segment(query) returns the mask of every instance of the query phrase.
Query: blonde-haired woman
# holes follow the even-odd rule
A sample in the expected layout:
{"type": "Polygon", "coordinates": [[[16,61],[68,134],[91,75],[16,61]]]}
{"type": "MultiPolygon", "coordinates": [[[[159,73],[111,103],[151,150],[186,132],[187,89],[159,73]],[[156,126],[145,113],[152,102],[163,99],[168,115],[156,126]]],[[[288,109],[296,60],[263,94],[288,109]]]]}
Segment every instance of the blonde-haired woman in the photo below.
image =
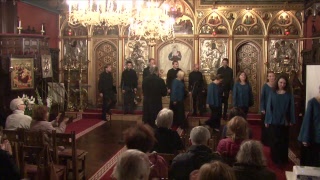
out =
{"type": "Polygon", "coordinates": [[[185,86],[183,81],[185,73],[182,71],[178,71],[177,76],[177,78],[173,80],[171,88],[170,101],[170,108],[174,113],[173,124],[174,125],[172,126],[185,128],[186,127],[185,112],[184,106],[185,90],[185,86]]]}
{"type": "Polygon", "coordinates": [[[248,126],[247,122],[244,118],[239,116],[236,116],[230,120],[227,125],[227,138],[220,140],[217,147],[217,151],[228,164],[231,165],[235,162],[235,158],[240,148],[240,146],[243,141],[243,140],[248,139],[248,126]]]}

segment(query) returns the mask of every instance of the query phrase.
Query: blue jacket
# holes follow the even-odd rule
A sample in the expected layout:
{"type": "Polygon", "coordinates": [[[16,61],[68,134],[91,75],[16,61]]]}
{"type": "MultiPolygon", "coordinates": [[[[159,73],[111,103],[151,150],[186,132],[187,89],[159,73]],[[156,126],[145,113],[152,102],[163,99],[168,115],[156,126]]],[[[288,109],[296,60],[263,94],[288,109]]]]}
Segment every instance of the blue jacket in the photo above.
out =
{"type": "Polygon", "coordinates": [[[252,106],[254,101],[253,99],[253,95],[251,85],[248,83],[247,83],[243,85],[238,82],[234,84],[233,89],[233,106],[236,107],[248,107],[252,106]]]}
{"type": "Polygon", "coordinates": [[[293,124],[297,121],[295,121],[294,102],[294,98],[292,94],[290,93],[278,94],[277,92],[273,91],[269,94],[265,119],[265,124],[282,125],[286,125],[290,123],[293,124]]]}
{"type": "Polygon", "coordinates": [[[265,83],[262,88],[260,99],[260,111],[266,111],[269,94],[274,90],[266,83],[265,83]]]}
{"type": "Polygon", "coordinates": [[[214,83],[212,83],[208,86],[207,97],[207,101],[206,103],[215,107],[222,107],[222,88],[218,85],[214,83]]]}
{"type": "Polygon", "coordinates": [[[175,79],[174,79],[172,83],[171,90],[171,92],[170,101],[175,102],[179,101],[183,101],[184,100],[185,90],[184,83],[182,81],[175,79]]]}
{"type": "Polygon", "coordinates": [[[301,142],[315,143],[319,143],[320,145],[320,104],[317,100],[316,98],[309,99],[305,115],[303,120],[298,139],[301,142]]]}

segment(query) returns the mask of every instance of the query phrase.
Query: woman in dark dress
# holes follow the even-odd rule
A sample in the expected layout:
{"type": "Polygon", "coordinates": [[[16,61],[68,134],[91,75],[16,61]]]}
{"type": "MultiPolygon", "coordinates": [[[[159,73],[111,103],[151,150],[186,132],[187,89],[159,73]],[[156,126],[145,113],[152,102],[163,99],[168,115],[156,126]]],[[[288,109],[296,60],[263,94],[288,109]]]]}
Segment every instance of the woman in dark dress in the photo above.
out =
{"type": "Polygon", "coordinates": [[[182,71],[178,71],[177,76],[177,78],[173,80],[171,89],[170,100],[170,109],[174,112],[173,125],[173,126],[178,127],[186,128],[187,124],[186,125],[185,112],[184,104],[185,92],[185,88],[183,80],[184,78],[184,74],[186,74],[182,71]]]}
{"type": "Polygon", "coordinates": [[[268,146],[269,144],[267,128],[265,128],[265,126],[264,122],[266,110],[268,98],[270,93],[272,92],[275,84],[275,80],[276,76],[275,76],[274,72],[268,72],[267,77],[267,81],[263,86],[261,91],[260,102],[261,120],[262,124],[261,131],[261,141],[263,144],[268,146]]]}
{"type": "Polygon", "coordinates": [[[271,159],[278,165],[285,165],[288,161],[288,157],[289,135],[289,126],[295,124],[294,102],[294,98],[291,92],[291,88],[289,84],[288,77],[285,75],[281,75],[277,78],[275,86],[275,90],[270,93],[269,95],[266,112],[265,121],[265,127],[269,128],[270,135],[270,139],[271,159]]]}
{"type": "Polygon", "coordinates": [[[241,108],[246,115],[247,116],[249,108],[249,107],[253,106],[254,101],[253,98],[252,88],[248,80],[247,75],[244,71],[240,71],[237,76],[233,88],[233,106],[241,108]]]}

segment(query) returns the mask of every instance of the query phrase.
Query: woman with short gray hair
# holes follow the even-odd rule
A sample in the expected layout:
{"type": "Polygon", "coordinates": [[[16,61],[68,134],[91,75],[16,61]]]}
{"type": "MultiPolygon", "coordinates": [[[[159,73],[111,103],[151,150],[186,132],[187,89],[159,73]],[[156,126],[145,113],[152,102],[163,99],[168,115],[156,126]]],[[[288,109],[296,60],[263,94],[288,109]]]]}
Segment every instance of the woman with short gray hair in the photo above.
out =
{"type": "Polygon", "coordinates": [[[147,180],[149,179],[150,169],[152,165],[149,160],[148,156],[144,153],[140,151],[132,149],[125,151],[118,160],[116,164],[113,172],[111,176],[117,179],[118,180],[147,180]]]}
{"type": "Polygon", "coordinates": [[[276,175],[266,167],[266,160],[263,151],[262,144],[258,141],[253,140],[249,140],[242,143],[236,157],[237,162],[234,164],[233,168],[235,172],[237,179],[238,180],[254,180],[258,179],[271,180],[276,180],[276,175]]]}
{"type": "Polygon", "coordinates": [[[157,127],[155,131],[155,136],[157,140],[157,142],[154,147],[154,150],[159,153],[177,154],[179,150],[183,150],[184,146],[180,137],[177,132],[177,131],[172,130],[171,128],[173,121],[173,111],[169,109],[165,108],[164,108],[158,113],[156,121],[155,119],[157,127]]]}

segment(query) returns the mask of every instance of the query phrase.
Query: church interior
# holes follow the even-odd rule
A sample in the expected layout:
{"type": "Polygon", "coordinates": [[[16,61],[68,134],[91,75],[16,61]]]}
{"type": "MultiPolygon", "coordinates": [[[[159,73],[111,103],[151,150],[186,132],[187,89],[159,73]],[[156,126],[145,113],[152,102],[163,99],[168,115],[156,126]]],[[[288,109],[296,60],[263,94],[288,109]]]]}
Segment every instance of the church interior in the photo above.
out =
{"type": "MultiPolygon", "coordinates": [[[[223,59],[227,57],[229,66],[233,71],[233,79],[240,72],[245,72],[253,94],[253,104],[249,109],[247,121],[252,130],[253,139],[260,140],[260,133],[262,118],[260,109],[262,88],[267,81],[268,72],[273,72],[276,76],[284,75],[288,77],[292,90],[296,123],[289,129],[289,164],[284,167],[275,166],[267,155],[267,166],[277,175],[277,179],[290,179],[286,171],[291,172],[294,166],[300,166],[302,146],[298,139],[308,102],[311,98],[319,95],[320,79],[320,2],[316,0],[99,0],[85,0],[81,1],[63,0],[1,0],[0,5],[0,112],[1,126],[5,127],[6,118],[12,113],[9,102],[18,97],[25,98],[27,107],[25,112],[32,116],[32,106],[52,104],[56,105],[60,111],[73,120],[66,128],[66,133],[75,132],[76,148],[85,150],[82,155],[83,179],[109,179],[115,164],[125,149],[122,132],[129,127],[142,123],[144,95],[142,89],[143,71],[149,64],[149,58],[155,58],[155,64],[159,69],[159,77],[166,81],[168,72],[172,67],[172,62],[177,61],[180,69],[184,72],[184,83],[187,90],[189,83],[189,75],[197,64],[206,85],[210,85],[212,74],[217,74],[218,70],[223,64],[223,59]],[[99,78],[106,65],[111,65],[116,102],[106,122],[101,119],[101,110],[103,103],[99,88],[99,78]],[[138,81],[134,99],[135,108],[133,114],[124,114],[123,110],[125,98],[122,92],[122,74],[129,60],[138,77],[138,81]]],[[[189,141],[189,133],[192,128],[203,124],[211,114],[208,107],[202,115],[192,115],[193,107],[192,98],[189,96],[183,101],[188,128],[177,130],[187,148],[189,141]]],[[[209,145],[214,152],[221,136],[211,129],[212,135],[209,145]]],[[[163,107],[170,108],[170,95],[162,97],[163,107]]],[[[232,107],[232,91],[230,93],[228,113],[232,107]]],[[[266,154],[270,154],[270,150],[264,145],[263,149],[266,154]]],[[[72,179],[80,179],[80,173],[73,172],[78,175],[72,179]]],[[[228,122],[221,118],[221,126],[228,122]]],[[[320,127],[320,120],[316,126],[320,127]]]]}

